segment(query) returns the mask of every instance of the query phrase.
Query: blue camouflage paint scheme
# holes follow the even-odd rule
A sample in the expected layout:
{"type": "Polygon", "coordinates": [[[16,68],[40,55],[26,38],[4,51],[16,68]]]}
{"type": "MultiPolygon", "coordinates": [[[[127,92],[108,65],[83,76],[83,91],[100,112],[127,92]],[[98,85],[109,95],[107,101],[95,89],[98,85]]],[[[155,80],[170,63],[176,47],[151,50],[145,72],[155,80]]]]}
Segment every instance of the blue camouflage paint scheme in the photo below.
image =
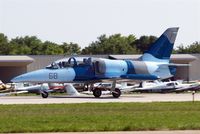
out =
{"type": "Polygon", "coordinates": [[[170,28],[166,30],[150,47],[148,51],[144,52],[147,53],[148,53],[159,59],[169,59],[173,49],[175,39],[177,34],[178,28],[170,28]]]}
{"type": "Polygon", "coordinates": [[[145,53],[148,53],[159,59],[169,59],[169,58],[171,54],[172,49],[173,51],[173,44],[170,43],[168,39],[165,35],[163,35],[153,44],[152,45],[148,51],[145,53]],[[162,45],[162,46],[158,44],[164,43],[162,42],[164,42],[165,45],[162,45]],[[160,47],[160,49],[157,48],[160,47]]]}
{"type": "Polygon", "coordinates": [[[31,72],[18,76],[13,79],[13,81],[21,80],[23,82],[32,82],[32,81],[40,83],[49,82],[56,82],[54,81],[58,82],[73,81],[75,77],[75,72],[73,68],[61,68],[63,69],[59,69],[59,71],[56,69],[44,69],[38,70],[31,72]]]}
{"type": "Polygon", "coordinates": [[[114,60],[104,59],[105,64],[106,66],[105,77],[111,78],[110,77],[114,78],[118,78],[122,75],[128,74],[127,73],[127,65],[125,61],[121,60],[114,60]]]}
{"type": "Polygon", "coordinates": [[[40,83],[53,82],[80,82],[97,80],[110,79],[122,79],[145,80],[153,80],[157,79],[170,77],[176,73],[176,67],[160,66],[169,63],[169,59],[172,51],[178,28],[169,28],[158,38],[156,42],[151,45],[148,51],[143,54],[137,61],[127,60],[114,60],[99,58],[89,58],[83,57],[80,64],[77,57],[72,57],[67,60],[66,58],[53,63],[49,66],[44,69],[39,70],[31,72],[15,77],[10,81],[17,82],[36,82],[40,83]],[[67,66],[61,66],[63,62],[67,62],[67,66]]]}
{"type": "Polygon", "coordinates": [[[127,74],[136,74],[135,71],[134,65],[132,64],[131,60],[125,60],[127,64],[128,68],[128,70],[127,74]]]}
{"type": "Polygon", "coordinates": [[[73,80],[77,81],[81,81],[86,79],[90,80],[95,79],[95,75],[94,70],[92,66],[93,65],[82,65],[80,66],[76,66],[73,68],[75,72],[76,76],[75,74],[75,79],[73,80]]]}
{"type": "Polygon", "coordinates": [[[154,75],[146,74],[128,74],[126,75],[122,75],[121,78],[128,79],[132,79],[145,80],[155,80],[159,79],[159,77],[154,75]]]}
{"type": "Polygon", "coordinates": [[[173,75],[177,74],[176,73],[177,67],[173,66],[169,66],[170,73],[173,75]]]}
{"type": "Polygon", "coordinates": [[[127,65],[125,61],[121,60],[117,60],[102,59],[103,62],[104,60],[105,66],[105,73],[99,74],[95,73],[95,67],[92,65],[84,65],[74,66],[73,69],[75,70],[76,76],[74,80],[77,81],[81,81],[86,79],[91,80],[107,79],[114,78],[120,78],[120,76],[126,74],[127,72],[127,65]]]}

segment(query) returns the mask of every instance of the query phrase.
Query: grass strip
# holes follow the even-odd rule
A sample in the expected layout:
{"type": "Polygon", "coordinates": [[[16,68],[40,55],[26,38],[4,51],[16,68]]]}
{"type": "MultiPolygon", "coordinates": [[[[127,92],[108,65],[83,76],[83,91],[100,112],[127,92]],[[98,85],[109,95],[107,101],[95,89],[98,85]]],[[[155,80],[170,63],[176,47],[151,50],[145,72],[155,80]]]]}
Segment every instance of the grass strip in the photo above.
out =
{"type": "Polygon", "coordinates": [[[144,130],[175,130],[196,129],[200,129],[200,102],[156,102],[154,103],[94,103],[72,104],[55,104],[17,105],[0,105],[0,132],[3,133],[18,132],[16,133],[29,132],[66,132],[71,131],[75,132],[80,131],[121,131],[144,130]]]}

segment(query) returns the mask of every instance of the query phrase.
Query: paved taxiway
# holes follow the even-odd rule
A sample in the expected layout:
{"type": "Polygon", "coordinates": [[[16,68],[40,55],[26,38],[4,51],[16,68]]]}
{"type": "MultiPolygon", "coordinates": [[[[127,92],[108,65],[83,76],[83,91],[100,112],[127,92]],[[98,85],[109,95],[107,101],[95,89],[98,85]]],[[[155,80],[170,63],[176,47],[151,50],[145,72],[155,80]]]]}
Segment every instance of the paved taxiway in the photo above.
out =
{"type": "MultiPolygon", "coordinates": [[[[8,96],[0,97],[0,104],[43,104],[70,103],[90,103],[94,102],[98,103],[117,102],[157,102],[184,101],[191,101],[193,100],[192,93],[183,93],[179,94],[171,93],[169,94],[139,94],[123,95],[119,98],[114,98],[110,96],[103,96],[100,98],[95,98],[91,95],[87,96],[74,97],[70,96],[51,96],[48,98],[44,99],[40,96],[8,96]]],[[[198,93],[194,95],[195,101],[200,101],[200,93],[198,93]]]]}

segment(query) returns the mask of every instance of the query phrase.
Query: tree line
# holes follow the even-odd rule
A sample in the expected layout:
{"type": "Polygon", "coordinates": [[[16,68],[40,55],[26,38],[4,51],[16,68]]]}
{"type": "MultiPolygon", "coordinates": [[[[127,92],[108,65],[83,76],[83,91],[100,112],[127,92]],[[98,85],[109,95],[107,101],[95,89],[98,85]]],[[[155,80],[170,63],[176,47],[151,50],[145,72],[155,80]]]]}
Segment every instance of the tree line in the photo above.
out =
{"type": "MultiPolygon", "coordinates": [[[[0,34],[0,54],[3,55],[57,55],[62,54],[66,55],[77,54],[140,54],[146,51],[151,43],[152,43],[158,38],[155,36],[145,36],[145,35],[138,38],[135,37],[137,36],[132,35],[124,36],[120,34],[116,34],[108,36],[104,35],[99,36],[96,41],[91,42],[86,48],[81,49],[81,47],[76,43],[69,42],[71,43],[64,42],[61,44],[53,43],[55,42],[45,41],[43,42],[35,36],[33,36],[17,37],[9,40],[5,34],[1,33],[0,34]]],[[[190,45],[184,45],[182,44],[177,47],[173,52],[174,53],[200,53],[200,42],[195,42],[190,45]]]]}

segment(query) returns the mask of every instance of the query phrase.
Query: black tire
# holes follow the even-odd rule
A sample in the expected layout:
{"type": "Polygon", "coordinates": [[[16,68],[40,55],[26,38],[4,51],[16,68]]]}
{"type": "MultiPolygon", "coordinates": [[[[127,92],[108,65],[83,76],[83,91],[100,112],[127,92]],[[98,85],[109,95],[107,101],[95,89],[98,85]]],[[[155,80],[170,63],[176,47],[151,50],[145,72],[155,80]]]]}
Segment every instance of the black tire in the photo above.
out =
{"type": "Polygon", "coordinates": [[[101,89],[97,88],[96,87],[93,91],[93,95],[97,98],[99,98],[102,94],[102,93],[101,89]]]}
{"type": "Polygon", "coordinates": [[[41,94],[42,98],[47,98],[49,94],[47,93],[49,92],[42,92],[41,94]]]}
{"type": "Polygon", "coordinates": [[[116,87],[114,92],[112,92],[113,97],[115,98],[119,98],[121,95],[121,90],[117,88],[116,87]]]}

